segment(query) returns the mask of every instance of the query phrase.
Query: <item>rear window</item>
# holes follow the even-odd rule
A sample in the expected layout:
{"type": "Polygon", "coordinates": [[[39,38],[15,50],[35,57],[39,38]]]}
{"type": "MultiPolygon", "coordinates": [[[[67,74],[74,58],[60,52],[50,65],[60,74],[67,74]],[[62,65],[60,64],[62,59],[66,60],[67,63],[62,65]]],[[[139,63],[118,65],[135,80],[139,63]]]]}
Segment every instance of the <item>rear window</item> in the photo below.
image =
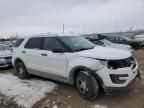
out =
{"type": "Polygon", "coordinates": [[[13,47],[19,47],[24,40],[25,39],[20,39],[16,40],[16,41],[13,45],[13,47]]]}
{"type": "Polygon", "coordinates": [[[26,43],[25,48],[30,49],[42,49],[43,44],[42,41],[43,43],[43,38],[41,37],[38,37],[34,38],[30,38],[28,42],[26,43]]]}

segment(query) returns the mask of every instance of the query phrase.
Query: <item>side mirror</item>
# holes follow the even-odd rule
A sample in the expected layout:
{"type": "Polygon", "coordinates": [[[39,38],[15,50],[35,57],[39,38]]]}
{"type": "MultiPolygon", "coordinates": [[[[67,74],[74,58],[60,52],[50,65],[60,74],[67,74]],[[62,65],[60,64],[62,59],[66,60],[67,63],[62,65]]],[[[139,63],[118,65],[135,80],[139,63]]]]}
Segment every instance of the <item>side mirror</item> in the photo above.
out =
{"type": "Polygon", "coordinates": [[[66,50],[60,47],[56,47],[58,48],[54,48],[52,51],[52,52],[57,53],[61,53],[66,52],[66,50]]]}

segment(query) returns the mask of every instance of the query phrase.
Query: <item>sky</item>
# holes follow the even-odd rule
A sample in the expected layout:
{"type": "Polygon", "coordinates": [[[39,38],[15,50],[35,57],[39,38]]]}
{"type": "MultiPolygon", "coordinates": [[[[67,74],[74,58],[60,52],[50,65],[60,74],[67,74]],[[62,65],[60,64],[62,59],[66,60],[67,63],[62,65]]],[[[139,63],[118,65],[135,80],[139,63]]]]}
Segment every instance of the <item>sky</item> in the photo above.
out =
{"type": "Polygon", "coordinates": [[[89,33],[97,33],[112,32],[123,31],[127,30],[131,27],[133,29],[144,29],[144,0],[0,0],[0,36],[7,37],[5,36],[10,36],[18,34],[21,35],[33,34],[42,33],[46,33],[50,32],[55,33],[62,33],[63,29],[62,30],[62,26],[64,23],[65,31],[65,32],[76,33],[82,33],[80,34],[89,33]]]}

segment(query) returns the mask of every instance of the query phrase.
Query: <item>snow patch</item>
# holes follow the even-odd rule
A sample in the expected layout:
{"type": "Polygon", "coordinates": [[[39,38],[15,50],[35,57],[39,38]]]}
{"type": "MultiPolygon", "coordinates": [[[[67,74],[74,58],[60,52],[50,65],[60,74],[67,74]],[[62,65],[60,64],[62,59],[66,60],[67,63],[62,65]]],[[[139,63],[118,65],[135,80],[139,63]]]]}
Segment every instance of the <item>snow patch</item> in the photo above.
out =
{"type": "Polygon", "coordinates": [[[107,106],[97,105],[93,105],[95,106],[91,106],[90,108],[109,108],[107,106]]]}
{"type": "Polygon", "coordinates": [[[31,107],[38,101],[43,98],[44,98],[45,94],[50,92],[54,90],[57,86],[56,84],[49,81],[45,81],[36,79],[22,80],[15,76],[9,73],[10,74],[0,74],[0,92],[10,98],[14,98],[14,100],[18,105],[30,108],[31,107]]]}
{"type": "Polygon", "coordinates": [[[53,108],[58,108],[57,105],[54,105],[53,108]]]}

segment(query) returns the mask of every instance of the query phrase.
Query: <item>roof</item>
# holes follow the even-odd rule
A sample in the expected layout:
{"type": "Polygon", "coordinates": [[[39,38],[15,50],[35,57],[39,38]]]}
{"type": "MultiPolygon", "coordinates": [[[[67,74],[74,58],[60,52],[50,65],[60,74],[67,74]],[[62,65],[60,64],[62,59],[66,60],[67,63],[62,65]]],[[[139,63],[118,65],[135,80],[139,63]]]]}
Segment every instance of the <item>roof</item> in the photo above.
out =
{"type": "Polygon", "coordinates": [[[55,37],[68,36],[78,36],[80,35],[70,34],[56,34],[46,33],[42,33],[40,34],[30,35],[23,37],[20,38],[26,38],[29,37],[27,38],[34,37],[55,37]]]}

